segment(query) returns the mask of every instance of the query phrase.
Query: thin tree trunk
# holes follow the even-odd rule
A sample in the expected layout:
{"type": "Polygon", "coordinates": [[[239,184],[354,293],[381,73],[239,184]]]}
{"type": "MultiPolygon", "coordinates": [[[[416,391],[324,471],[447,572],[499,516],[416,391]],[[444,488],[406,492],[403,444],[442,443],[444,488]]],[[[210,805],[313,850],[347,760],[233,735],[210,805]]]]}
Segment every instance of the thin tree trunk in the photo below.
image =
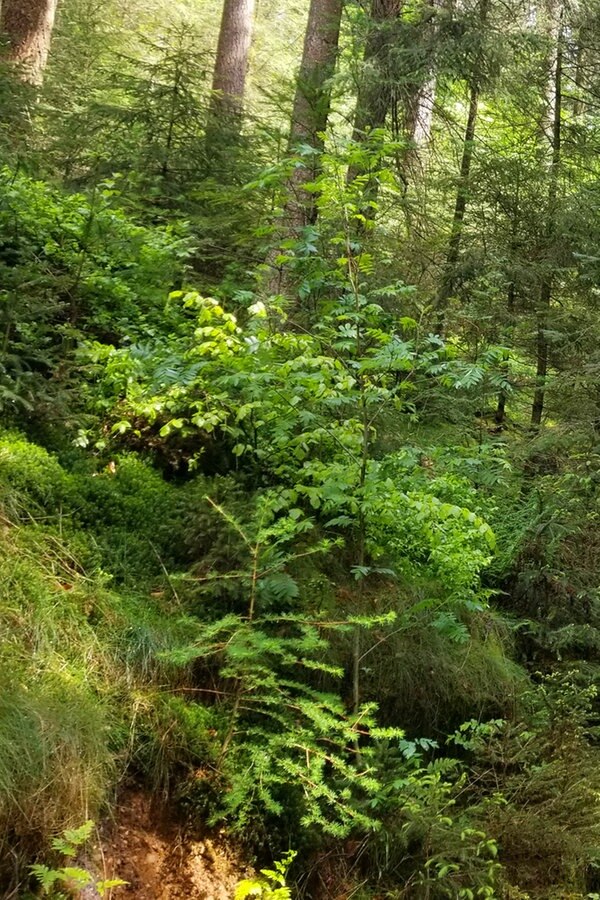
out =
{"type": "MultiPolygon", "coordinates": [[[[498,399],[494,419],[499,431],[503,429],[505,422],[506,415],[507,393],[503,386],[498,393],[498,399]]],[[[513,279],[508,286],[507,299],[507,303],[509,319],[509,328],[514,325],[514,314],[516,298],[516,285],[513,279]]],[[[506,381],[510,373],[510,351],[506,350],[503,354],[502,363],[502,371],[506,381]]]]}
{"type": "Polygon", "coordinates": [[[480,92],[478,85],[472,85],[470,93],[468,117],[465,131],[460,171],[450,236],[445,263],[440,286],[436,300],[437,318],[436,333],[443,334],[446,314],[448,303],[454,292],[465,217],[467,208],[470,174],[474,148],[474,142],[480,92]]]}
{"type": "MultiPolygon", "coordinates": [[[[556,224],[556,207],[561,156],[562,75],[563,71],[562,24],[562,9],[556,14],[556,55],[552,69],[548,98],[549,120],[551,124],[551,157],[549,170],[546,239],[547,252],[551,250],[555,234],[556,224]]],[[[543,417],[548,369],[549,346],[547,335],[552,297],[553,273],[550,267],[551,263],[547,260],[547,269],[542,278],[537,313],[536,352],[536,383],[531,414],[531,424],[534,429],[539,429],[543,417]]]]}
{"type": "MultiPolygon", "coordinates": [[[[470,89],[468,114],[463,143],[463,150],[450,236],[444,268],[436,300],[437,320],[435,326],[436,334],[443,334],[448,303],[454,292],[456,282],[457,266],[459,259],[466,212],[467,208],[471,168],[474,151],[474,144],[481,88],[479,77],[475,75],[470,89]]],[[[480,11],[480,28],[485,28],[489,11],[490,0],[481,0],[480,11]]]]}
{"type": "Polygon", "coordinates": [[[218,130],[239,131],[241,127],[249,57],[252,41],[255,6],[255,0],[224,0],[212,86],[212,94],[209,112],[209,127],[218,130]]]}
{"type": "Polygon", "coordinates": [[[44,72],[48,59],[58,0],[2,0],[0,20],[0,29],[8,39],[8,47],[7,54],[9,61],[15,65],[22,80],[35,86],[41,85],[44,72]]]}
{"type": "MultiPolygon", "coordinates": [[[[515,312],[517,293],[517,286],[513,275],[508,285],[507,298],[508,321],[504,336],[507,344],[510,339],[510,335],[515,324],[515,312]]],[[[510,248],[512,258],[516,252],[517,246],[518,222],[520,199],[520,180],[517,176],[515,188],[515,201],[514,216],[512,222],[510,248]]],[[[507,393],[503,386],[499,391],[496,411],[494,419],[499,431],[503,429],[505,422],[506,415],[507,393]]],[[[510,353],[507,349],[503,354],[502,365],[502,371],[506,381],[510,373],[510,353]]]]}
{"type": "Polygon", "coordinates": [[[536,349],[536,385],[532,407],[531,418],[531,425],[536,429],[540,427],[544,409],[546,384],[548,368],[548,342],[547,338],[548,318],[551,303],[552,287],[551,277],[549,275],[543,282],[540,289],[539,307],[537,314],[536,349]]]}
{"type": "Polygon", "coordinates": [[[583,95],[585,91],[585,48],[580,38],[577,45],[575,61],[575,95],[573,101],[573,115],[576,119],[583,114],[585,107],[583,95]]]}

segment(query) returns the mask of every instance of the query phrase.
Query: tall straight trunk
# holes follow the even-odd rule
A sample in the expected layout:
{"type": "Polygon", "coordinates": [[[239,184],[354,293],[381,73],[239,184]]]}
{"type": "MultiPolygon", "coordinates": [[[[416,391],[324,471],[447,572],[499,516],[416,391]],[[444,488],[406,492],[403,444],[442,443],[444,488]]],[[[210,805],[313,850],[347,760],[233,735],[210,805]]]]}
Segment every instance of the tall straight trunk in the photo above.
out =
{"type": "Polygon", "coordinates": [[[44,72],[48,59],[58,0],[2,0],[0,18],[0,31],[8,38],[8,49],[7,54],[9,61],[15,65],[22,80],[38,87],[42,82],[44,72]]]}
{"type": "Polygon", "coordinates": [[[544,409],[546,384],[548,368],[548,357],[549,349],[547,336],[548,316],[551,304],[552,288],[552,282],[549,275],[541,284],[537,319],[536,342],[536,384],[531,414],[531,425],[536,429],[540,427],[544,409]]]}
{"type": "Polygon", "coordinates": [[[586,57],[586,51],[580,29],[575,55],[575,74],[574,78],[575,88],[575,95],[573,99],[573,114],[576,119],[583,114],[585,107],[584,96],[586,85],[585,71],[586,57]]]}
{"type": "MultiPolygon", "coordinates": [[[[548,175],[548,205],[546,219],[546,250],[549,257],[555,236],[556,224],[556,210],[561,157],[561,124],[562,102],[563,52],[562,43],[562,9],[556,13],[554,32],[556,36],[555,56],[552,68],[548,94],[549,121],[551,125],[551,154],[548,175]]],[[[552,298],[553,274],[549,258],[546,263],[547,267],[541,280],[537,312],[536,351],[536,383],[531,414],[531,424],[534,429],[539,429],[543,417],[548,369],[549,345],[547,336],[552,298]]]]}
{"type": "MultiPolygon", "coordinates": [[[[436,319],[435,330],[437,334],[443,334],[448,303],[453,294],[456,283],[457,266],[459,262],[465,216],[467,209],[471,168],[473,159],[476,128],[481,87],[479,77],[475,74],[470,88],[468,113],[463,142],[463,149],[450,236],[443,272],[436,300],[436,319]]],[[[480,11],[480,25],[483,30],[487,22],[490,0],[481,0],[480,11]]]]}
{"type": "Polygon", "coordinates": [[[419,161],[419,152],[429,144],[433,120],[433,113],[437,89],[437,77],[435,59],[435,46],[437,42],[439,31],[439,12],[445,0],[430,0],[424,10],[429,20],[423,25],[429,32],[429,41],[433,50],[428,60],[421,80],[409,85],[404,101],[404,131],[409,144],[409,150],[407,154],[407,160],[408,164],[419,161]]]}
{"type": "Polygon", "coordinates": [[[327,127],[331,103],[331,80],[334,75],[338,51],[343,0],[311,0],[301,63],[293,106],[289,146],[290,152],[294,152],[298,145],[304,145],[316,152],[304,159],[304,165],[298,166],[293,170],[287,186],[290,198],[286,212],[290,229],[296,229],[316,220],[314,195],[303,190],[308,182],[313,181],[318,171],[318,155],[323,149],[323,133],[327,127]]]}
{"type": "MultiPolygon", "coordinates": [[[[324,148],[323,135],[327,127],[331,104],[331,81],[335,71],[339,45],[343,0],[311,0],[304,41],[303,54],[298,77],[292,112],[288,152],[293,155],[299,146],[310,148],[310,152],[303,154],[302,163],[294,167],[285,186],[287,196],[281,222],[279,240],[298,239],[304,227],[316,221],[317,209],[314,194],[305,188],[318,175],[320,154],[324,148]]],[[[267,264],[271,267],[268,282],[268,293],[273,294],[287,293],[289,285],[283,269],[276,263],[281,251],[276,246],[268,253],[267,264]]]]}
{"type": "MultiPolygon", "coordinates": [[[[388,57],[390,48],[393,23],[397,20],[401,12],[402,0],[372,0],[370,17],[371,21],[365,45],[362,76],[358,91],[354,123],[353,140],[358,143],[362,142],[368,133],[384,127],[391,104],[392,92],[388,57]]],[[[353,181],[362,173],[361,166],[350,166],[348,173],[348,183],[353,181]]]]}
{"type": "Polygon", "coordinates": [[[417,154],[422,149],[427,146],[430,140],[433,118],[433,112],[437,87],[437,79],[436,75],[431,75],[423,85],[418,89],[407,110],[406,125],[406,135],[417,154]]]}
{"type": "MultiPolygon", "coordinates": [[[[508,345],[511,341],[512,333],[516,320],[517,287],[514,269],[514,257],[517,251],[521,194],[521,180],[518,170],[515,184],[514,209],[511,226],[510,245],[510,258],[513,268],[507,291],[507,324],[502,330],[502,338],[504,343],[508,345]]],[[[497,405],[494,418],[499,431],[503,429],[506,416],[507,393],[503,386],[499,391],[497,405]]],[[[506,350],[503,354],[501,369],[506,381],[510,374],[510,351],[506,350]]]]}
{"type": "Polygon", "coordinates": [[[209,112],[209,126],[218,130],[223,125],[228,130],[240,131],[242,118],[249,58],[252,41],[255,7],[255,0],[224,0],[212,86],[212,94],[209,112]]]}
{"type": "Polygon", "coordinates": [[[479,85],[474,84],[470,91],[468,115],[463,142],[463,150],[449,242],[440,285],[436,300],[437,321],[435,327],[435,332],[441,335],[444,330],[448,303],[454,292],[456,283],[457,267],[459,261],[466,210],[467,210],[470,175],[474,149],[474,143],[480,92],[479,85]]]}
{"type": "MultiPolygon", "coordinates": [[[[505,421],[506,415],[507,393],[503,386],[499,391],[496,409],[494,419],[499,431],[503,429],[505,421]]],[[[516,298],[517,297],[515,280],[511,280],[508,286],[507,297],[507,304],[509,323],[509,329],[514,325],[516,298]]],[[[501,370],[506,381],[510,373],[510,353],[507,349],[503,354],[502,361],[501,370]]],[[[514,241],[511,247],[514,252],[514,241]]]]}

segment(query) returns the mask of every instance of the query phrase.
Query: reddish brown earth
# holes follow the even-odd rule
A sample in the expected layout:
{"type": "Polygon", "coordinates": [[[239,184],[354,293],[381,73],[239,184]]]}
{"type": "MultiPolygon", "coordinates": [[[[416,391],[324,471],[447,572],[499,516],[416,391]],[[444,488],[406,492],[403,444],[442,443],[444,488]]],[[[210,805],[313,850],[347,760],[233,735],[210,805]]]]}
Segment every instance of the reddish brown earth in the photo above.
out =
{"type": "MultiPolygon", "coordinates": [[[[114,823],[104,829],[97,847],[90,858],[81,861],[101,879],[118,877],[128,882],[127,886],[113,889],[109,894],[110,900],[232,900],[237,882],[251,874],[251,870],[221,833],[213,831],[204,833],[201,838],[188,836],[181,826],[155,811],[148,795],[141,792],[128,792],[122,798],[115,812],[114,823]]],[[[81,895],[81,900],[95,900],[98,896],[96,891],[88,890],[81,895]]]]}

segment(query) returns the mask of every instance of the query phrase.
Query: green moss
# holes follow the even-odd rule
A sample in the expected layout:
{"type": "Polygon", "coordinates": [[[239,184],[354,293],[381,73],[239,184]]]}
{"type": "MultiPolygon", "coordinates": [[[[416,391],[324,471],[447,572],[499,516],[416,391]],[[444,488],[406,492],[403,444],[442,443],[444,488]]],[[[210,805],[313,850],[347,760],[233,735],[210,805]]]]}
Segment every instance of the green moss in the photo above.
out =
{"type": "Polygon", "coordinates": [[[163,563],[157,559],[161,538],[159,523],[172,537],[178,492],[136,460],[125,460],[116,472],[93,476],[67,473],[52,455],[16,435],[3,435],[0,444],[0,871],[4,857],[29,845],[42,846],[51,836],[100,812],[118,778],[132,770],[156,784],[165,784],[175,771],[197,763],[209,742],[206,722],[176,696],[190,676],[185,668],[174,669],[162,659],[163,652],[190,640],[192,625],[168,584],[159,583],[152,592],[148,586],[163,563]],[[141,583],[137,590],[117,588],[108,564],[123,560],[122,581],[141,583]],[[126,553],[119,543],[119,534],[130,536],[135,553],[126,553]],[[151,555],[141,548],[152,539],[154,569],[143,571],[151,555]]]}

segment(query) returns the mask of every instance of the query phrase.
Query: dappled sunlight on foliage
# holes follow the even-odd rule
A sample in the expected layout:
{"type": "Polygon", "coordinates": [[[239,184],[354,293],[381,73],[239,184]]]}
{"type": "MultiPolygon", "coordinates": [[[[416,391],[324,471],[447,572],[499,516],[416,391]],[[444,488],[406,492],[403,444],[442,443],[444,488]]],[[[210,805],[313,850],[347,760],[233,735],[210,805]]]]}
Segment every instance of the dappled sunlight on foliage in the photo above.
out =
{"type": "MultiPolygon", "coordinates": [[[[215,828],[255,862],[259,875],[242,880],[235,896],[364,900],[591,900],[599,896],[600,752],[598,725],[600,642],[598,499],[600,480],[598,93],[598,3],[428,2],[329,0],[182,0],[169,6],[161,0],[31,0],[37,17],[20,16],[17,0],[3,0],[0,72],[0,681],[0,889],[17,898],[110,882],[83,853],[94,819],[101,827],[128,792],[143,791],[184,837],[215,828]]],[[[159,875],[130,889],[153,892],[159,875]]]]}

